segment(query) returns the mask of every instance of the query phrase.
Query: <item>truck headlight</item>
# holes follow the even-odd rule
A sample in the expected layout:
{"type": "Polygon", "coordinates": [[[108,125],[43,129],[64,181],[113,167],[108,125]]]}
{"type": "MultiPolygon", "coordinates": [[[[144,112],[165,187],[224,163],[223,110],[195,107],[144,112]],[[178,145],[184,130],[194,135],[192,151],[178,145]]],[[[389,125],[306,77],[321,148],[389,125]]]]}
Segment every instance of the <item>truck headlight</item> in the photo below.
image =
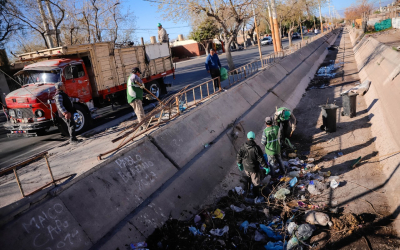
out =
{"type": "Polygon", "coordinates": [[[9,112],[9,115],[13,117],[15,117],[15,111],[11,109],[9,112]]]}
{"type": "Polygon", "coordinates": [[[43,117],[44,115],[44,111],[43,111],[39,109],[35,111],[35,116],[38,117],[43,117]]]}

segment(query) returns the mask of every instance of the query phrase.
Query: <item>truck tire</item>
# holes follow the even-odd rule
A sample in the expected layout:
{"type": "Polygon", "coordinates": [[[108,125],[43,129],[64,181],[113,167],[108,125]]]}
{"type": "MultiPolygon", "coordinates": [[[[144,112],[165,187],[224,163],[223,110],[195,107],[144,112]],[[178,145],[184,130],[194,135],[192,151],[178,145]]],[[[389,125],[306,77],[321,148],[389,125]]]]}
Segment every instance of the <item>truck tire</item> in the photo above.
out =
{"type": "Polygon", "coordinates": [[[76,110],[76,111],[73,115],[74,121],[75,119],[76,126],[75,130],[76,134],[79,134],[85,131],[91,127],[92,126],[92,122],[91,117],[87,108],[82,105],[75,103],[74,102],[74,107],[76,110]]]}
{"type": "MultiPolygon", "coordinates": [[[[154,95],[158,98],[160,98],[162,90],[159,82],[157,81],[152,81],[148,83],[146,83],[146,86],[145,86],[147,90],[148,90],[154,95]]],[[[148,93],[143,93],[144,95],[148,93]]]]}

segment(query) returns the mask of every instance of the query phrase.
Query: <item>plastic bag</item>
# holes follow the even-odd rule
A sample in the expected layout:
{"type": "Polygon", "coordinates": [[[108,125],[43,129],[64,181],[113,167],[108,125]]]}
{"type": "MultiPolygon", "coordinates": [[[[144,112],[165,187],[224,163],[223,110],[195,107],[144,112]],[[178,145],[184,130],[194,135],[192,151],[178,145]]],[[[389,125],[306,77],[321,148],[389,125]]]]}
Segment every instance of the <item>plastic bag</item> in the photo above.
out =
{"type": "Polygon", "coordinates": [[[297,231],[296,234],[297,238],[302,241],[304,241],[310,238],[312,235],[315,229],[313,228],[315,227],[309,224],[303,224],[299,226],[297,231]]]}
{"type": "Polygon", "coordinates": [[[287,194],[290,194],[290,191],[289,190],[285,188],[281,188],[281,189],[277,191],[274,195],[275,198],[278,199],[284,200],[285,199],[287,194]]]}
{"type": "Polygon", "coordinates": [[[222,210],[218,209],[216,209],[213,213],[213,218],[223,219],[225,215],[225,214],[222,210]]]}
{"type": "Polygon", "coordinates": [[[299,244],[299,242],[297,238],[296,237],[292,237],[288,242],[287,246],[287,250],[295,249],[299,244]]]}
{"type": "Polygon", "coordinates": [[[131,249],[137,249],[145,247],[147,247],[147,243],[145,242],[140,242],[138,243],[131,243],[130,245],[131,249]]]}
{"type": "Polygon", "coordinates": [[[334,178],[330,183],[330,187],[333,189],[337,188],[339,185],[339,184],[334,178]]]}
{"type": "Polygon", "coordinates": [[[198,235],[202,235],[201,231],[198,229],[192,226],[193,227],[189,227],[189,230],[194,236],[198,235]]]}
{"type": "Polygon", "coordinates": [[[265,240],[265,236],[261,233],[256,230],[255,233],[254,240],[257,241],[261,241],[265,240]]]}
{"type": "Polygon", "coordinates": [[[290,187],[294,187],[296,184],[298,180],[297,181],[297,177],[294,177],[293,179],[289,181],[289,183],[290,187]]]}
{"type": "Polygon", "coordinates": [[[245,208],[238,207],[233,205],[231,205],[230,208],[236,212],[240,212],[244,211],[245,208]]]}
{"type": "Polygon", "coordinates": [[[282,250],[284,249],[283,242],[279,241],[277,242],[268,242],[267,245],[266,245],[263,247],[267,250],[282,250]]]}
{"type": "Polygon", "coordinates": [[[248,221],[244,221],[240,226],[239,229],[243,230],[245,234],[246,232],[247,234],[248,225],[249,227],[249,222],[248,221]]]}
{"type": "Polygon", "coordinates": [[[220,74],[221,82],[227,79],[228,79],[228,71],[223,67],[221,67],[220,70],[220,74]]]}
{"type": "Polygon", "coordinates": [[[227,232],[229,231],[229,226],[225,226],[224,228],[220,229],[214,229],[210,230],[210,234],[217,236],[222,236],[227,232]]]}
{"type": "Polygon", "coordinates": [[[291,236],[292,234],[298,227],[298,225],[294,222],[290,222],[287,228],[288,231],[291,236]]]}
{"type": "Polygon", "coordinates": [[[276,240],[282,240],[283,238],[283,236],[282,235],[278,233],[273,231],[271,227],[266,226],[263,224],[261,224],[259,225],[262,230],[266,233],[269,238],[272,238],[276,240]]]}

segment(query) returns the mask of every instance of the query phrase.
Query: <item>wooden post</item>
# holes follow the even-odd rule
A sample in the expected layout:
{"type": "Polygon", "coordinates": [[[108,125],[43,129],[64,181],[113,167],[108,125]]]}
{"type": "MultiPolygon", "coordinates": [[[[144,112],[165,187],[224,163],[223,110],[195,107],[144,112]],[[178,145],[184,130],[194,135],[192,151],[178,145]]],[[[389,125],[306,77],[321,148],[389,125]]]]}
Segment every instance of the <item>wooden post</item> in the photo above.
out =
{"type": "Polygon", "coordinates": [[[25,197],[23,189],[18,176],[16,169],[14,167],[13,171],[17,181],[17,183],[19,187],[20,191],[22,195],[22,197],[25,197]]]}
{"type": "Polygon", "coordinates": [[[141,42],[142,46],[146,45],[144,44],[144,40],[142,36],[141,38],[141,42]]]}
{"type": "Polygon", "coordinates": [[[156,44],[157,42],[156,41],[156,37],[155,36],[151,36],[150,38],[151,44],[156,44]]]}

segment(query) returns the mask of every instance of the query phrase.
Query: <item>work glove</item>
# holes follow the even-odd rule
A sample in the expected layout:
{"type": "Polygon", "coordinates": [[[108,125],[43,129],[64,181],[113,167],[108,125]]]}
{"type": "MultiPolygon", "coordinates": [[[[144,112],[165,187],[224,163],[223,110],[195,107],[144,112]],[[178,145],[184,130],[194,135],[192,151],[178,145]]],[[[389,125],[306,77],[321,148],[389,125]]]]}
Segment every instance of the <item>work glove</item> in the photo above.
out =
{"type": "Polygon", "coordinates": [[[265,170],[265,174],[268,175],[270,173],[270,169],[271,168],[267,167],[262,168],[265,170]]]}
{"type": "Polygon", "coordinates": [[[239,163],[237,163],[239,170],[242,171],[244,170],[243,165],[239,163]]]}

